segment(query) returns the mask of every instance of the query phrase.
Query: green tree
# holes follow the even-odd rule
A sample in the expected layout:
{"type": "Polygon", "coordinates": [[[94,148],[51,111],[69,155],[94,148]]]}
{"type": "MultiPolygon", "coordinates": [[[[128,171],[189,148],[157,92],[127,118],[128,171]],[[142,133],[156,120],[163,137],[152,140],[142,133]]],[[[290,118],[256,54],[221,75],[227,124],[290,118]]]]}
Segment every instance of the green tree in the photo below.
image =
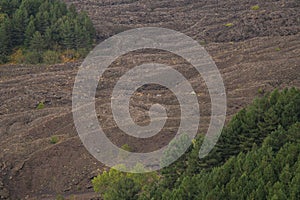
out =
{"type": "Polygon", "coordinates": [[[17,46],[23,44],[25,37],[24,38],[25,29],[28,23],[28,14],[26,10],[24,9],[19,9],[13,14],[12,21],[12,31],[14,34],[12,38],[11,36],[12,44],[13,46],[17,46]]]}
{"type": "Polygon", "coordinates": [[[62,43],[63,49],[74,49],[75,47],[75,38],[73,26],[72,22],[67,17],[66,20],[61,24],[60,31],[62,39],[62,43]]]}
{"type": "Polygon", "coordinates": [[[115,200],[137,200],[138,198],[138,194],[140,190],[140,189],[131,178],[125,177],[121,179],[118,181],[115,187],[111,189],[111,191],[106,193],[103,195],[104,199],[115,200]]]}
{"type": "Polygon", "coordinates": [[[29,47],[32,39],[33,39],[34,34],[36,31],[35,24],[33,16],[31,16],[28,26],[26,27],[25,34],[25,46],[29,47]]]}
{"type": "Polygon", "coordinates": [[[30,49],[34,50],[40,53],[44,50],[45,50],[45,46],[46,46],[44,39],[40,32],[36,31],[33,35],[32,39],[30,43],[30,49]]]}
{"type": "Polygon", "coordinates": [[[21,0],[0,0],[0,10],[1,14],[2,12],[7,14],[10,18],[12,16],[16,9],[20,6],[21,0]]]}
{"type": "MultiPolygon", "coordinates": [[[[36,63],[37,60],[49,62],[49,58],[53,58],[54,54],[49,52],[46,54],[47,58],[41,59],[44,50],[57,51],[57,54],[62,54],[65,50],[74,52],[74,58],[77,59],[86,55],[91,48],[95,37],[96,37],[93,25],[86,13],[77,13],[74,4],[68,8],[63,1],[57,0],[0,0],[0,55],[0,62],[3,63],[8,62],[10,58],[16,56],[17,49],[21,49],[30,58],[22,59],[18,59],[21,61],[23,60],[30,63],[36,63]],[[33,57],[39,53],[39,60],[33,57]]],[[[68,61],[68,59],[62,59],[62,61],[68,61]]]]}
{"type": "Polygon", "coordinates": [[[7,22],[4,22],[4,23],[0,25],[0,63],[5,63],[7,60],[7,56],[11,50],[10,47],[10,41],[9,34],[7,30],[7,22]]]}
{"type": "Polygon", "coordinates": [[[37,31],[38,31],[44,34],[46,30],[50,25],[50,17],[48,12],[46,11],[42,11],[44,12],[38,12],[36,16],[36,27],[37,31]]]}
{"type": "MultiPolygon", "coordinates": [[[[123,165],[119,166],[116,166],[116,168],[112,168],[108,171],[105,171],[101,174],[100,174],[92,180],[93,187],[95,192],[99,193],[105,200],[130,199],[136,199],[140,196],[146,197],[146,194],[141,194],[144,187],[151,182],[156,181],[158,178],[157,174],[153,172],[151,173],[127,173],[121,172],[115,169],[125,169],[123,165]]],[[[135,171],[144,172],[144,168],[140,165],[135,166],[135,171]]]]}
{"type": "Polygon", "coordinates": [[[30,16],[35,16],[38,11],[38,10],[40,6],[44,0],[22,0],[22,2],[20,6],[21,9],[25,9],[27,12],[29,17],[30,16]]]}
{"type": "MultiPolygon", "coordinates": [[[[299,162],[300,156],[300,128],[299,99],[300,89],[292,88],[281,91],[277,90],[260,99],[256,99],[253,104],[249,107],[240,111],[229,123],[224,129],[220,138],[217,144],[211,153],[206,158],[196,162],[190,162],[190,159],[197,159],[196,155],[194,151],[199,151],[198,145],[201,145],[201,140],[197,140],[191,149],[176,162],[161,171],[162,178],[156,183],[152,183],[152,189],[148,189],[148,198],[140,198],[143,199],[300,199],[300,172],[299,162]],[[191,168],[189,164],[195,165],[191,168]]],[[[172,158],[172,153],[166,151],[166,158],[172,158]]],[[[170,147],[176,150],[176,144],[170,147]]]]}

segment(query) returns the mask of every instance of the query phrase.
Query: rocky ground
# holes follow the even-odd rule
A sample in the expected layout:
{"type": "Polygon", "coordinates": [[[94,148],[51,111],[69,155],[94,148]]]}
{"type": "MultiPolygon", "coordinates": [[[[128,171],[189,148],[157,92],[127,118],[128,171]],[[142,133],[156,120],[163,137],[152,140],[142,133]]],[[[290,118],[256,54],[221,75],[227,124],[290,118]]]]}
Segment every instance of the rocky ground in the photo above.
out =
{"type": "MultiPolygon", "coordinates": [[[[167,0],[159,1],[137,0],[64,0],[68,3],[74,3],[79,10],[86,10],[93,20],[98,32],[99,41],[123,30],[137,27],[152,26],[170,28],[185,33],[203,45],[215,62],[223,77],[228,99],[228,119],[240,109],[250,103],[254,98],[274,89],[295,86],[300,88],[300,13],[300,4],[293,0],[243,1],[231,0],[225,1],[167,0]],[[256,11],[250,8],[258,4],[260,8],[256,11]]],[[[62,194],[70,198],[83,199],[91,199],[95,196],[92,190],[91,179],[104,169],[104,166],[91,156],[78,138],[74,125],[71,109],[72,90],[76,74],[81,62],[46,66],[5,65],[0,68],[0,199],[55,199],[55,195],[62,194]],[[40,102],[44,103],[44,109],[36,109],[40,102]]],[[[173,135],[178,125],[178,107],[171,92],[157,86],[144,87],[136,92],[131,101],[131,114],[138,124],[148,123],[147,110],[154,101],[169,107],[173,116],[162,133],[149,139],[138,140],[121,132],[114,122],[109,108],[110,102],[110,92],[120,76],[134,66],[153,61],[170,65],[186,76],[196,91],[201,111],[201,120],[199,133],[205,133],[209,119],[210,100],[205,84],[200,76],[194,72],[190,65],[180,58],[165,52],[145,51],[128,54],[117,59],[99,82],[96,107],[100,123],[106,121],[104,128],[106,135],[117,145],[129,144],[136,152],[147,152],[166,145],[173,135]]]]}

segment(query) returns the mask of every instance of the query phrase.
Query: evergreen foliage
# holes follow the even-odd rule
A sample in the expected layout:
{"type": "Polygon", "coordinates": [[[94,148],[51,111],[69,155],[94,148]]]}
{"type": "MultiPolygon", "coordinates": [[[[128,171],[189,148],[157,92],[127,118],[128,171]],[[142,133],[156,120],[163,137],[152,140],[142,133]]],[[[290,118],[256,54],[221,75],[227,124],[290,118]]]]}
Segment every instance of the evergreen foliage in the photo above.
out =
{"type": "MultiPolygon", "coordinates": [[[[66,4],[59,0],[0,0],[0,63],[10,62],[9,56],[21,48],[27,58],[34,50],[34,54],[39,54],[38,63],[43,62],[43,54],[47,51],[53,51],[62,52],[66,50],[71,50],[80,51],[81,53],[86,52],[91,49],[95,36],[95,30],[91,21],[85,12],[78,13],[73,5],[67,8],[66,4]]],[[[24,59],[27,62],[36,64],[37,59],[32,60],[28,59],[24,59]]]]}
{"type": "MultiPolygon", "coordinates": [[[[300,89],[293,88],[280,91],[277,90],[259,99],[255,99],[252,104],[235,115],[230,122],[223,130],[222,134],[217,144],[211,153],[204,159],[199,159],[198,155],[203,139],[200,135],[194,143],[181,158],[171,165],[161,170],[159,175],[160,179],[154,179],[143,187],[138,187],[139,191],[136,190],[137,186],[128,180],[123,180],[117,184],[110,184],[103,183],[106,187],[119,188],[118,199],[127,199],[128,195],[135,199],[137,195],[139,200],[153,199],[158,200],[211,199],[288,199],[296,200],[300,198],[300,89]],[[130,184],[131,191],[124,192],[123,188],[127,188],[126,184],[130,184]],[[126,198],[121,195],[127,195],[126,198]]],[[[172,148],[184,140],[180,139],[174,144],[169,144],[172,148]]],[[[116,199],[109,196],[103,199],[116,199]]],[[[169,157],[168,151],[165,158],[169,157]]]]}

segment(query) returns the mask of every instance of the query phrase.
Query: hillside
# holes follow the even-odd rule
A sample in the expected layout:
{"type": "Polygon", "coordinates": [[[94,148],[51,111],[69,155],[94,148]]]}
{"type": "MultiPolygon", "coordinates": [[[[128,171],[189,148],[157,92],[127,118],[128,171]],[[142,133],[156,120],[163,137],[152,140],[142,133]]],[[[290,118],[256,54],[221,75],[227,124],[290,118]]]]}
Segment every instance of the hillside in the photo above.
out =
{"type": "MultiPolygon", "coordinates": [[[[136,27],[151,26],[170,28],[184,33],[201,43],[212,57],[221,72],[227,92],[228,102],[228,120],[242,108],[249,104],[254,98],[274,89],[294,86],[300,88],[300,31],[300,4],[293,0],[245,1],[241,2],[236,0],[221,1],[171,0],[156,1],[138,0],[82,0],[76,1],[64,0],[68,3],[74,3],[78,10],[85,10],[92,19],[97,31],[99,41],[123,30],[136,27]],[[258,4],[260,8],[256,11],[250,8],[258,4]]],[[[77,135],[73,122],[71,110],[71,98],[74,81],[80,62],[61,64],[48,66],[44,65],[33,66],[27,65],[0,65],[0,195],[0,199],[9,196],[13,199],[52,199],[58,194],[71,195],[69,194],[93,196],[91,179],[103,170],[103,165],[91,156],[83,146],[77,135]],[[41,101],[44,105],[44,109],[36,109],[41,101]],[[54,135],[58,142],[51,142],[54,135]]],[[[104,129],[108,136],[119,146],[129,144],[135,151],[144,152],[166,145],[178,121],[171,122],[165,135],[154,137],[152,141],[137,141],[121,134],[119,130],[112,121],[109,109],[109,90],[117,80],[118,76],[134,65],[155,60],[155,57],[160,56],[159,62],[172,65],[186,75],[198,94],[202,118],[200,132],[205,132],[209,119],[209,97],[203,80],[192,72],[188,64],[177,58],[171,60],[169,53],[155,52],[147,52],[142,58],[138,52],[118,59],[107,73],[98,88],[97,99],[97,112],[102,113],[99,121],[109,121],[108,125],[104,129]]],[[[149,105],[147,96],[155,97],[157,93],[156,88],[149,88],[134,96],[132,104],[132,115],[141,120],[140,123],[147,122],[146,111],[149,105]]],[[[165,95],[161,103],[168,105],[173,96],[165,91],[158,91],[165,95]]]]}

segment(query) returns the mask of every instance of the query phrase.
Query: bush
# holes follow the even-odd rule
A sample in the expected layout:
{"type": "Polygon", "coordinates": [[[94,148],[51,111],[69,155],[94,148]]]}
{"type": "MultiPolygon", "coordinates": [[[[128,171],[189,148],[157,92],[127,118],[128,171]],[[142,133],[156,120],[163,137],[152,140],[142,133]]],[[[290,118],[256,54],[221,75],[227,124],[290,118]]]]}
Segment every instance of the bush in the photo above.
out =
{"type": "Polygon", "coordinates": [[[264,89],[263,88],[259,88],[258,91],[259,94],[264,94],[264,89]]]}
{"type": "Polygon", "coordinates": [[[49,50],[43,53],[43,63],[48,64],[54,64],[59,63],[61,62],[59,53],[58,53],[54,51],[49,50]]]}
{"type": "Polygon", "coordinates": [[[42,59],[41,54],[39,52],[35,51],[30,51],[32,52],[27,52],[24,57],[25,57],[25,63],[28,64],[36,64],[41,63],[42,59]]]}
{"type": "Polygon", "coordinates": [[[76,51],[72,49],[68,49],[70,50],[64,50],[66,51],[62,52],[61,57],[61,59],[63,63],[75,61],[76,59],[80,58],[80,54],[76,51]]]}
{"type": "Polygon", "coordinates": [[[121,150],[122,149],[126,151],[132,152],[134,150],[127,144],[125,144],[121,146],[121,150]]]}
{"type": "Polygon", "coordinates": [[[50,143],[52,144],[56,144],[59,140],[57,136],[52,136],[50,139],[50,143]]]}
{"type": "Polygon", "coordinates": [[[17,64],[24,63],[25,59],[25,57],[22,49],[17,49],[10,57],[10,62],[14,64],[17,64]]]}
{"type": "Polygon", "coordinates": [[[89,54],[89,50],[85,48],[79,48],[77,51],[80,57],[80,58],[84,58],[85,57],[89,54]]]}
{"type": "Polygon", "coordinates": [[[251,9],[252,10],[254,10],[255,11],[260,9],[259,5],[254,5],[256,6],[252,6],[251,9]]]}
{"type": "Polygon", "coordinates": [[[235,24],[232,23],[228,23],[224,25],[227,27],[231,27],[235,24]]]}
{"type": "Polygon", "coordinates": [[[45,106],[43,102],[41,102],[37,105],[37,109],[44,109],[45,106]]]}
{"type": "Polygon", "coordinates": [[[56,200],[65,200],[65,198],[61,195],[60,194],[56,196],[56,200]]]}
{"type": "MultiPolygon", "coordinates": [[[[105,171],[92,179],[92,183],[94,191],[100,194],[104,200],[119,199],[138,199],[138,196],[142,196],[143,194],[142,192],[145,186],[152,183],[157,181],[159,178],[157,172],[139,173],[127,173],[116,170],[119,169],[124,169],[125,167],[124,165],[120,165],[113,168],[112,167],[109,171],[105,171]]],[[[142,164],[137,164],[134,171],[139,172],[146,172],[142,164]]]]}

